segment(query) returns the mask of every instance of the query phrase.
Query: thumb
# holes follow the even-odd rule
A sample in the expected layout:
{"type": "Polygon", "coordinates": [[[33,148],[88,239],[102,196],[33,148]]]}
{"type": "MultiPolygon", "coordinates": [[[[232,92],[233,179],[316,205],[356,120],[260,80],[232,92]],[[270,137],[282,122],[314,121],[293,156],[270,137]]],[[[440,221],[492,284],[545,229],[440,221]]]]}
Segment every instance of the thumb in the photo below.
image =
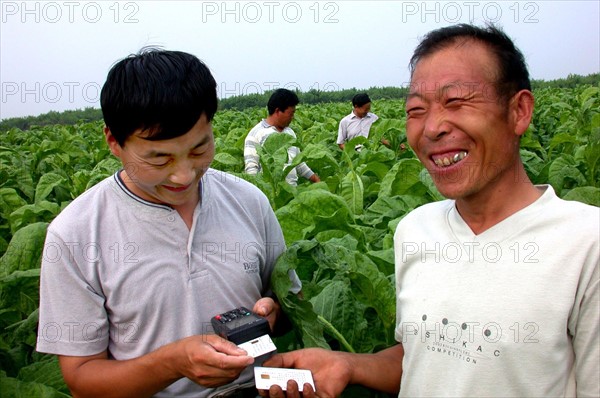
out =
{"type": "Polygon", "coordinates": [[[285,353],[282,353],[284,354],[276,354],[267,359],[263,364],[264,366],[269,367],[275,367],[279,368],[284,367],[290,367],[288,366],[284,366],[284,358],[289,354],[285,353]]]}
{"type": "Polygon", "coordinates": [[[246,351],[240,348],[235,344],[229,341],[218,336],[214,335],[209,337],[206,341],[215,351],[223,353],[228,355],[241,356],[247,355],[246,351]]]}

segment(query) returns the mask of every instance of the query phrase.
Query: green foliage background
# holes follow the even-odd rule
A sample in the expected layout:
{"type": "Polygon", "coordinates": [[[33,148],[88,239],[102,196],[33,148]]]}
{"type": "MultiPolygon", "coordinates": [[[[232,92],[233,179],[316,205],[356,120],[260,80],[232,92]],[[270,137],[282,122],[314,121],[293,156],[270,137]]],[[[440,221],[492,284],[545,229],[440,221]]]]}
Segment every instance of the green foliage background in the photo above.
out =
{"type": "MultiPolygon", "coordinates": [[[[372,127],[370,139],[358,138],[341,152],[335,143],[338,121],[351,110],[347,102],[299,105],[292,127],[297,134],[297,140],[277,136],[267,141],[262,150],[263,173],[256,176],[243,174],[243,143],[246,134],[267,112],[261,107],[221,110],[213,122],[217,152],[213,167],[230,172],[257,185],[269,198],[283,229],[288,249],[279,259],[273,279],[274,287],[295,327],[292,332],[276,341],[281,351],[307,346],[316,346],[355,352],[373,352],[394,344],[393,333],[395,315],[392,236],[397,223],[407,212],[425,203],[441,199],[429,176],[406,145],[404,103],[402,99],[374,99],[372,110],[382,118],[372,127]],[[286,147],[294,144],[303,150],[294,164],[305,160],[323,181],[315,185],[303,181],[296,188],[285,183],[286,147]],[[289,269],[295,269],[304,282],[304,300],[288,294],[289,281],[286,274],[289,269]],[[390,147],[382,146],[378,140],[383,136],[391,142],[390,147]],[[351,149],[359,143],[365,146],[360,153],[351,149]]],[[[1,133],[0,164],[0,388],[2,396],[69,397],[55,357],[35,352],[37,321],[39,270],[47,224],[73,199],[120,167],[119,161],[111,156],[103,138],[101,121],[29,128],[26,132],[15,127],[1,133]]],[[[536,110],[531,128],[523,138],[521,152],[528,174],[535,183],[550,183],[562,198],[600,205],[600,88],[596,85],[582,85],[572,88],[540,88],[536,90],[536,110]]],[[[353,386],[343,396],[377,397],[382,395],[353,386]]]]}

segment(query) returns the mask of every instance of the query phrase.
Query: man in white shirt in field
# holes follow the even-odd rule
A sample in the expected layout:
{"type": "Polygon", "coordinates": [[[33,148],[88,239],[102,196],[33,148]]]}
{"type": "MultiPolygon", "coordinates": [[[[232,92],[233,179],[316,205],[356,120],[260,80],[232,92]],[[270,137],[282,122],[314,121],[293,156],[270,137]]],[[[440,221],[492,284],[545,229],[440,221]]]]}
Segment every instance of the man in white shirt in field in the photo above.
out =
{"type": "MultiPolygon", "coordinates": [[[[245,140],[244,151],[245,172],[254,175],[261,171],[260,157],[258,153],[257,147],[262,146],[268,137],[275,133],[284,133],[296,138],[295,133],[289,126],[295,114],[296,106],[299,102],[297,95],[292,90],[282,89],[276,89],[271,96],[267,105],[269,115],[250,130],[245,140]]],[[[291,171],[286,177],[286,181],[291,185],[297,185],[298,176],[304,177],[312,182],[320,182],[319,176],[312,171],[306,163],[302,162],[291,171]]],[[[288,150],[288,162],[286,166],[301,152],[297,147],[291,146],[288,150]]]]}
{"type": "MultiPolygon", "coordinates": [[[[369,97],[366,93],[358,93],[352,99],[353,109],[351,113],[343,118],[340,122],[338,132],[337,140],[336,142],[342,151],[345,147],[345,143],[358,136],[362,136],[368,138],[371,126],[380,118],[377,115],[371,112],[371,101],[369,97]]],[[[382,138],[381,142],[385,145],[389,145],[388,141],[382,138]]],[[[354,149],[360,150],[362,146],[361,144],[354,149]]]]}

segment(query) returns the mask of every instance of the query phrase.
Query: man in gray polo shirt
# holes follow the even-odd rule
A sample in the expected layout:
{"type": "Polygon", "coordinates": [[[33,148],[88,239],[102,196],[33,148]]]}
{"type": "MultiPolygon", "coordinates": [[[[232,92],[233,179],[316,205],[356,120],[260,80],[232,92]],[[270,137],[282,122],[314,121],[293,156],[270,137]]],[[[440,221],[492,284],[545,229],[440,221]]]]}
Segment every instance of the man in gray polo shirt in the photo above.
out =
{"type": "MultiPolygon", "coordinates": [[[[254,186],[238,178],[209,168],[215,152],[211,121],[217,109],[216,82],[207,67],[192,54],[149,49],[120,61],[110,71],[101,94],[101,104],[106,125],[104,133],[111,152],[123,162],[123,169],[90,189],[72,202],[49,226],[41,271],[41,297],[37,351],[58,355],[65,381],[75,396],[183,396],[208,397],[215,393],[217,387],[227,388],[252,381],[253,358],[243,350],[214,334],[210,325],[211,317],[242,305],[267,318],[273,330],[281,309],[272,296],[269,282],[276,259],[286,249],[282,232],[266,197],[254,186]]],[[[299,280],[295,276],[293,291],[300,291],[299,280]]],[[[247,394],[238,396],[256,396],[256,389],[247,394]]]]}

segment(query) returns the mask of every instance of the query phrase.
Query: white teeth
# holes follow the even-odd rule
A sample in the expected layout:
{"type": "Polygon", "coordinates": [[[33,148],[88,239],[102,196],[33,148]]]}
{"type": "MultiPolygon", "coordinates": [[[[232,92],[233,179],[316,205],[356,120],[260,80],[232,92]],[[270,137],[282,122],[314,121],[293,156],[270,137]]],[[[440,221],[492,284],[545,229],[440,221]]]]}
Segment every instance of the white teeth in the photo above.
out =
{"type": "Polygon", "coordinates": [[[439,158],[435,160],[435,164],[441,167],[446,167],[456,163],[463,159],[467,156],[467,151],[463,151],[458,153],[451,157],[447,157],[439,158]]]}

